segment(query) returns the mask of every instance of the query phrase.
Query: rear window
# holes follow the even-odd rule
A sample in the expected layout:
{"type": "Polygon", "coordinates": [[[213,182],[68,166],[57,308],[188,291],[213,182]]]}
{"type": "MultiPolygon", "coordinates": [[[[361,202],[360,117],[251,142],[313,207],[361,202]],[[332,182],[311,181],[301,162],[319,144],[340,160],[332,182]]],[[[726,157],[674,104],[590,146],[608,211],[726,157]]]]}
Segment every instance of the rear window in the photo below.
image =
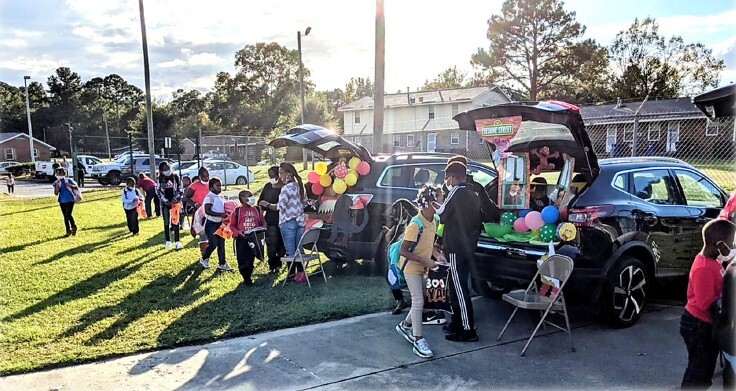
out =
{"type": "Polygon", "coordinates": [[[512,145],[526,143],[543,140],[559,140],[574,141],[572,134],[568,128],[564,125],[545,123],[533,121],[523,121],[520,126],[519,130],[511,142],[512,145]]]}

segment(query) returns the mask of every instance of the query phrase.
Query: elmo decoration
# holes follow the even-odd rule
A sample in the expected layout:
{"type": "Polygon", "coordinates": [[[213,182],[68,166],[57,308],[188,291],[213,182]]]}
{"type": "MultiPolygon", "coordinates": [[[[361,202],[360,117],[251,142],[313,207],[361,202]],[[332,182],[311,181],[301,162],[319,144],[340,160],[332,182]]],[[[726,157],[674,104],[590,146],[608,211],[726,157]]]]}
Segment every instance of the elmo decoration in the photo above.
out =
{"type": "Polygon", "coordinates": [[[531,172],[535,175],[539,175],[543,171],[550,171],[555,169],[555,165],[553,163],[549,163],[549,159],[561,157],[560,156],[559,152],[551,152],[549,147],[545,146],[538,150],[535,148],[531,150],[531,154],[539,158],[540,164],[531,172]]]}

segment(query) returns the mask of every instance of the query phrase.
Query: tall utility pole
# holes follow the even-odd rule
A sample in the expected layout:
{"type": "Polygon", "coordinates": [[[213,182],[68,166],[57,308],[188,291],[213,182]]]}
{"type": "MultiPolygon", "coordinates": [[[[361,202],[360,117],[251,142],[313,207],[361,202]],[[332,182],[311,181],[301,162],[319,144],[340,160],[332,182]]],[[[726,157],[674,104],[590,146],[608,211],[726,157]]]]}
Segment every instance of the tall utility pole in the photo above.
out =
{"type": "Polygon", "coordinates": [[[35,159],[34,146],[32,125],[31,120],[29,98],[29,92],[27,82],[30,78],[30,76],[24,76],[24,81],[26,100],[26,104],[27,118],[29,133],[29,142],[30,150],[29,150],[31,158],[31,162],[35,163],[35,159]]]}
{"type": "MultiPolygon", "coordinates": [[[[301,124],[304,125],[305,98],[304,93],[304,83],[302,55],[301,42],[301,31],[298,31],[297,34],[299,61],[300,92],[301,102],[301,124]]],[[[307,153],[306,149],[303,149],[303,169],[306,170],[308,169],[307,160],[307,153]]],[[[311,30],[311,27],[307,27],[305,31],[304,35],[307,36],[311,30]]]]}
{"type": "Polygon", "coordinates": [[[150,85],[150,76],[148,52],[146,31],[143,0],[139,0],[139,7],[142,38],[142,44],[144,63],[145,91],[146,99],[147,124],[150,173],[151,177],[155,177],[157,168],[155,157],[154,134],[152,115],[152,107],[150,85]]]}
{"type": "Polygon", "coordinates": [[[373,153],[379,153],[384,152],[383,147],[384,98],[384,85],[385,63],[385,27],[384,4],[384,0],[376,0],[375,43],[375,67],[374,106],[373,153]]]}

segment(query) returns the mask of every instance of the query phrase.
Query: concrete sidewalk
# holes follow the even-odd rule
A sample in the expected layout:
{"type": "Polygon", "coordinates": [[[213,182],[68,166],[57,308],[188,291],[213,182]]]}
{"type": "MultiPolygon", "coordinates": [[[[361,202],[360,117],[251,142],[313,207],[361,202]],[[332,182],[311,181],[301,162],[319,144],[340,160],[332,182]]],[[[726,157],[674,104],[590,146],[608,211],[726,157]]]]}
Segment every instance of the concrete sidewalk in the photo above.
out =
{"type": "Polygon", "coordinates": [[[432,360],[420,359],[412,353],[410,345],[393,329],[402,317],[381,313],[321,324],[284,330],[201,345],[137,355],[90,364],[0,378],[0,389],[7,390],[190,390],[213,389],[300,390],[313,388],[336,389],[471,389],[508,388],[585,389],[602,387],[606,389],[677,388],[686,364],[686,351],[679,335],[679,319],[682,307],[650,304],[650,310],[635,327],[621,330],[610,329],[579,311],[572,312],[573,334],[577,352],[571,353],[567,335],[549,329],[533,341],[525,358],[518,355],[534,324],[533,314],[520,313],[515,319],[501,342],[496,342],[496,337],[510,313],[510,305],[496,300],[476,298],[475,305],[480,341],[475,343],[452,343],[445,341],[441,326],[425,326],[425,334],[435,354],[432,360]]]}

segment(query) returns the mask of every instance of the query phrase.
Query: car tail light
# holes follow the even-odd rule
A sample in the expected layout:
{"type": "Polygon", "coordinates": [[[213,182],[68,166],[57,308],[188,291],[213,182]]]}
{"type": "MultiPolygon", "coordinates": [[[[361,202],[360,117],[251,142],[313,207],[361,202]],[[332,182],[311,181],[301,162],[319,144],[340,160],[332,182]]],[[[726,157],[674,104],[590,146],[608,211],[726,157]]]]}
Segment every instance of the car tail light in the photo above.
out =
{"type": "Polygon", "coordinates": [[[591,227],[599,219],[603,217],[609,216],[613,213],[614,209],[613,205],[602,205],[598,206],[594,206],[576,209],[571,209],[568,213],[568,221],[579,227],[591,227]]]}

